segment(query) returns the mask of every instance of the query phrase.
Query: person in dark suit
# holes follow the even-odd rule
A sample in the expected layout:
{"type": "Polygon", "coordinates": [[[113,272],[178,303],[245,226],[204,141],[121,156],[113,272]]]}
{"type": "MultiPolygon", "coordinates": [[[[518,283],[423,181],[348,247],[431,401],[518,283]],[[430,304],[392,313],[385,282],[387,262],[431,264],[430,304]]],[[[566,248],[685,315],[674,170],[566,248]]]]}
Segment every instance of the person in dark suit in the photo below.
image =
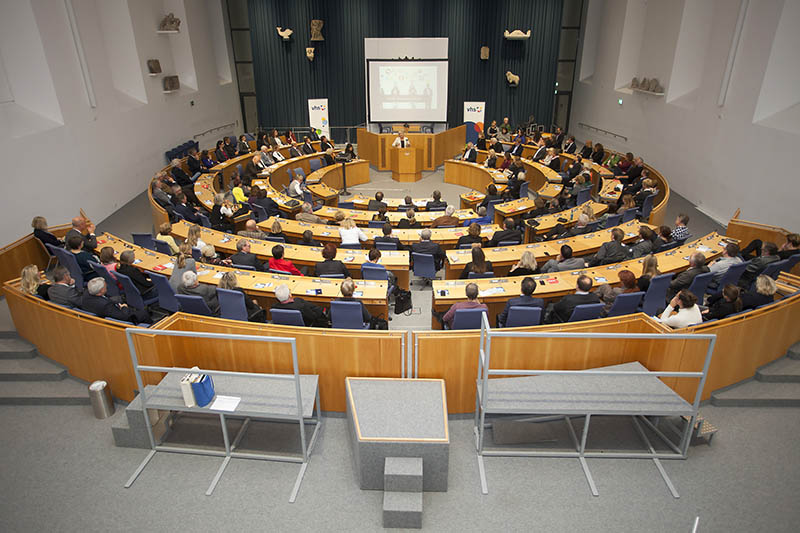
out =
{"type": "Polygon", "coordinates": [[[422,227],[421,223],[415,219],[415,209],[408,209],[406,212],[406,218],[401,219],[398,223],[398,229],[418,229],[422,227]]]}
{"type": "Polygon", "coordinates": [[[533,161],[538,162],[545,158],[547,154],[548,144],[543,140],[539,142],[539,145],[532,158],[533,161]]]}
{"type": "Polygon", "coordinates": [[[234,266],[239,265],[243,265],[252,267],[258,271],[263,271],[264,267],[263,263],[258,258],[255,254],[251,253],[251,247],[248,240],[243,239],[238,241],[236,245],[237,253],[232,255],[230,259],[234,266]]]}
{"type": "Polygon", "coordinates": [[[319,140],[320,140],[320,151],[325,152],[329,150],[334,148],[333,144],[329,141],[325,135],[322,135],[319,140]]]}
{"type": "Polygon", "coordinates": [[[372,317],[363,302],[353,297],[355,289],[355,282],[349,277],[341,283],[340,288],[342,296],[334,301],[346,301],[357,302],[360,304],[362,313],[362,322],[367,323],[371,321],[372,317]]]}
{"type": "Polygon", "coordinates": [[[563,128],[557,127],[555,133],[552,137],[553,141],[553,146],[557,148],[561,149],[563,145],[565,137],[565,134],[562,129],[563,128]]]}
{"type": "MultiPolygon", "coordinates": [[[[688,289],[696,276],[702,274],[710,272],[710,270],[705,264],[706,258],[702,253],[696,252],[690,256],[689,261],[690,268],[678,274],[673,278],[667,291],[667,301],[671,300],[677,293],[684,289],[688,289]]],[[[694,295],[699,298],[704,295],[694,295]]]]}
{"type": "Polygon", "coordinates": [[[441,192],[438,190],[434,190],[432,194],[432,200],[426,203],[426,210],[438,209],[447,207],[447,202],[441,199],[441,192]]]}
{"type": "Polygon", "coordinates": [[[313,238],[314,236],[312,230],[305,230],[302,235],[300,240],[297,244],[304,246],[316,247],[320,247],[321,243],[313,238]]]}
{"type": "Polygon", "coordinates": [[[321,140],[320,136],[319,135],[316,130],[317,129],[312,128],[310,131],[309,136],[311,141],[317,141],[321,140]]]}
{"type": "Polygon", "coordinates": [[[479,150],[487,150],[487,140],[483,132],[478,133],[478,138],[475,144],[476,148],[479,150]]]}
{"type": "Polygon", "coordinates": [[[531,297],[536,288],[536,281],[530,277],[526,277],[522,279],[521,288],[521,296],[509,299],[506,304],[504,309],[496,318],[496,323],[497,327],[501,328],[505,326],[511,306],[515,306],[538,307],[544,309],[545,305],[543,299],[531,297]]]}
{"type": "Polygon", "coordinates": [[[293,141],[288,151],[290,159],[291,158],[300,157],[301,155],[298,145],[296,141],[293,141]]]}
{"type": "Polygon", "coordinates": [[[387,208],[387,203],[383,202],[384,194],[380,191],[376,191],[374,199],[371,199],[368,203],[367,209],[371,211],[377,211],[382,207],[387,208]]]}
{"type": "Polygon", "coordinates": [[[229,158],[224,148],[224,144],[222,140],[218,140],[216,144],[215,152],[215,156],[218,163],[221,163],[228,160],[229,158]]]}
{"type": "Polygon", "coordinates": [[[445,258],[445,254],[439,244],[431,241],[431,230],[426,228],[420,232],[420,241],[411,245],[411,253],[428,254],[433,255],[435,269],[438,271],[442,268],[445,258]]]}
{"type": "Polygon", "coordinates": [[[48,224],[46,219],[40,215],[33,218],[31,226],[34,228],[33,234],[35,238],[39,239],[44,244],[49,244],[56,247],[63,247],[64,243],[53,234],[48,231],[48,224]]]}
{"type": "Polygon", "coordinates": [[[624,234],[623,229],[617,228],[613,228],[611,232],[612,240],[607,242],[603,243],[598,251],[593,257],[588,260],[589,267],[620,262],[629,258],[629,249],[623,244],[624,234]]]}
{"type": "Polygon", "coordinates": [[[253,179],[256,179],[258,175],[262,170],[259,165],[261,162],[261,158],[260,154],[258,155],[254,155],[247,163],[244,169],[242,176],[242,181],[245,185],[250,186],[253,179]]]}
{"type": "Polygon", "coordinates": [[[761,250],[761,255],[750,260],[747,266],[741,276],[738,282],[738,286],[743,289],[748,290],[753,282],[764,270],[770,263],[780,260],[778,253],[778,248],[776,244],[771,242],[763,242],[761,250]]]}
{"type": "Polygon", "coordinates": [[[186,162],[188,168],[191,175],[194,175],[198,173],[208,172],[208,170],[203,163],[198,152],[196,148],[191,148],[187,157],[186,162]]]}
{"type": "Polygon", "coordinates": [[[498,194],[496,186],[493,184],[489,184],[487,189],[487,193],[481,203],[477,206],[478,208],[483,207],[487,207],[490,202],[496,200],[501,200],[502,196],[498,194]]]}
{"type": "Polygon", "coordinates": [[[630,249],[630,252],[633,258],[638,258],[649,254],[655,251],[655,241],[657,234],[651,229],[645,226],[641,226],[639,232],[640,240],[635,243],[630,249]]]}
{"type": "Polygon", "coordinates": [[[580,152],[581,157],[585,159],[589,159],[590,158],[593,151],[593,145],[591,140],[587,140],[584,145],[580,152]]]}
{"type": "MultiPolygon", "coordinates": [[[[224,195],[220,193],[214,194],[214,203],[209,218],[212,228],[216,230],[231,233],[235,232],[235,226],[232,219],[234,215],[233,210],[227,205],[225,205],[224,195]]],[[[237,177],[234,182],[238,181],[237,177]]]]}
{"type": "Polygon", "coordinates": [[[600,143],[596,143],[592,152],[591,156],[591,160],[598,165],[603,163],[606,154],[605,153],[603,145],[600,143]]]}
{"type": "Polygon", "coordinates": [[[469,273],[483,274],[493,272],[493,267],[491,262],[486,260],[484,251],[479,245],[471,249],[472,260],[466,264],[460,276],[460,279],[469,279],[469,273]]]}
{"type": "Polygon", "coordinates": [[[280,213],[280,209],[277,203],[272,199],[267,196],[266,190],[259,187],[254,187],[251,190],[251,202],[265,209],[266,213],[268,217],[277,217],[280,213]]]}
{"type": "Polygon", "coordinates": [[[245,135],[240,135],[237,145],[237,155],[242,155],[250,153],[251,149],[249,143],[248,143],[245,135]]]}
{"type": "Polygon", "coordinates": [[[237,152],[235,144],[232,142],[232,138],[230,136],[226,136],[223,140],[223,145],[222,147],[228,159],[234,158],[237,152]]]}
{"type": "Polygon", "coordinates": [[[516,226],[515,220],[511,217],[504,219],[503,230],[496,231],[486,246],[495,247],[502,241],[515,241],[521,244],[522,240],[522,233],[516,226]]]}
{"type": "Polygon", "coordinates": [[[632,164],[627,169],[624,174],[617,175],[617,178],[624,184],[629,184],[640,178],[645,171],[643,159],[639,157],[634,158],[632,164]]]}
{"type": "Polygon", "coordinates": [[[457,248],[460,248],[462,244],[482,245],[483,241],[481,234],[481,228],[479,224],[475,223],[471,223],[468,228],[468,232],[467,235],[463,235],[458,239],[457,244],[457,248]]]}
{"type": "Polygon", "coordinates": [[[94,278],[88,284],[86,290],[83,294],[81,299],[80,308],[96,315],[101,318],[110,318],[129,322],[150,324],[152,320],[146,310],[141,310],[130,307],[126,304],[113,303],[106,295],[107,289],[106,281],[102,278],[94,278]]]}
{"type": "Polygon", "coordinates": [[[323,309],[316,305],[306,301],[298,297],[292,297],[289,287],[285,284],[281,284],[275,290],[275,295],[277,302],[270,309],[280,309],[295,310],[300,311],[305,326],[326,327],[329,325],[323,309]]]}
{"type": "Polygon", "coordinates": [[[65,267],[59,266],[53,270],[53,278],[54,282],[48,289],[48,297],[50,301],[63,306],[74,308],[80,307],[83,289],[75,287],[74,281],[65,267]]]}
{"type": "Polygon", "coordinates": [[[394,243],[398,250],[404,250],[405,247],[398,238],[392,236],[392,228],[391,224],[387,221],[382,228],[383,236],[375,237],[373,241],[377,243],[379,242],[394,243]]]}
{"type": "Polygon", "coordinates": [[[560,174],[562,178],[562,184],[566,187],[571,187],[575,179],[583,170],[583,159],[579,154],[575,160],[567,170],[566,172],[560,174]]]}
{"type": "Polygon", "coordinates": [[[302,153],[306,155],[315,153],[317,151],[311,143],[311,141],[308,136],[304,136],[304,142],[302,146],[302,153]]]}
{"type": "Polygon", "coordinates": [[[88,252],[83,249],[84,241],[81,237],[74,235],[67,238],[66,245],[69,252],[73,254],[84,278],[84,282],[96,277],[97,275],[89,264],[89,262],[100,262],[98,258],[93,254],[88,252]]]}
{"type": "Polygon", "coordinates": [[[204,301],[214,316],[218,316],[220,308],[218,298],[216,291],[216,287],[206,284],[199,283],[197,275],[194,271],[188,270],[182,273],[180,286],[178,288],[178,294],[194,296],[200,296],[204,301]]]}
{"type": "Polygon", "coordinates": [[[522,143],[522,139],[519,137],[517,137],[514,144],[508,152],[513,156],[522,157],[524,147],[522,143]]]}
{"type": "Polygon", "coordinates": [[[598,295],[590,292],[593,283],[592,278],[586,275],[580,275],[577,280],[576,292],[565,296],[558,302],[554,304],[549,315],[547,323],[563,323],[568,321],[577,305],[601,303],[598,295]]]}
{"type": "Polygon", "coordinates": [[[468,142],[466,147],[462,155],[462,160],[470,162],[476,162],[477,154],[477,150],[474,146],[472,142],[468,142]]]}
{"type": "Polygon", "coordinates": [[[743,309],[743,303],[740,295],[742,291],[738,286],[731,284],[727,284],[720,292],[709,297],[707,304],[708,308],[701,312],[704,320],[722,319],[743,309]]]}
{"type": "Polygon", "coordinates": [[[575,137],[571,134],[567,139],[565,146],[564,144],[563,152],[569,154],[574,154],[577,148],[576,146],[575,137]]]}
{"type": "Polygon", "coordinates": [[[88,223],[84,217],[80,216],[72,219],[72,227],[65,236],[65,243],[67,243],[70,237],[77,236],[83,240],[83,248],[88,252],[93,252],[97,246],[97,242],[95,232],[95,228],[94,224],[88,223]]]}
{"type": "Polygon", "coordinates": [[[135,258],[135,253],[132,249],[121,252],[119,259],[119,263],[117,267],[117,272],[130,278],[135,287],[137,288],[145,300],[156,296],[157,292],[154,285],[149,276],[146,272],[139,269],[134,266],[135,258]]]}
{"type": "Polygon", "coordinates": [[[740,294],[743,309],[753,309],[762,305],[774,302],[774,296],[777,290],[776,282],[771,277],[763,275],[759,275],[755,281],[754,287],[747,291],[741,291],[740,294]]]}
{"type": "Polygon", "coordinates": [[[331,275],[341,274],[346,278],[352,277],[343,262],[335,259],[337,252],[336,244],[330,243],[326,243],[322,251],[323,261],[316,264],[315,267],[314,276],[331,275]]]}
{"type": "Polygon", "coordinates": [[[495,136],[493,139],[492,137],[490,148],[494,150],[496,154],[501,154],[505,152],[503,145],[495,136]]]}

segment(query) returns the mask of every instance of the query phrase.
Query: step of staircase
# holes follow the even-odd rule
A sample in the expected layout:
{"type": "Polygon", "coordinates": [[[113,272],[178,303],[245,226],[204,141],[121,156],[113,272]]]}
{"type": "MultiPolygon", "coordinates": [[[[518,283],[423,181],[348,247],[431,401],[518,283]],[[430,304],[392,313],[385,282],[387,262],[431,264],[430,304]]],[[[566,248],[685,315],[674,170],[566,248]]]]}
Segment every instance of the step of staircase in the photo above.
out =
{"type": "Polygon", "coordinates": [[[756,373],[756,380],[763,382],[787,382],[800,383],[800,359],[793,359],[784,357],[773,362],[758,369],[756,373]]]}
{"type": "Polygon", "coordinates": [[[787,353],[787,357],[791,359],[798,360],[800,360],[800,342],[799,342],[797,343],[796,343],[790,347],[787,353]]]}
{"type": "Polygon", "coordinates": [[[34,358],[12,359],[0,359],[0,381],[58,381],[64,379],[67,375],[66,369],[41,357],[34,358]]]}
{"type": "MultiPolygon", "coordinates": [[[[151,448],[147,428],[147,418],[141,404],[141,396],[137,395],[124,409],[120,409],[114,416],[112,420],[112,433],[116,446],[146,449],[151,448]]],[[[153,427],[154,436],[159,439],[165,429],[162,419],[153,427]]],[[[148,392],[156,387],[147,384],[146,389],[148,392]]]]}
{"type": "Polygon", "coordinates": [[[59,381],[7,381],[0,383],[0,405],[88,405],[90,402],[86,385],[72,379],[63,379],[59,381]]]}
{"type": "Polygon", "coordinates": [[[788,382],[767,382],[751,380],[729,388],[712,393],[711,403],[716,406],[755,407],[800,407],[800,383],[788,382]]]}
{"type": "Polygon", "coordinates": [[[0,359],[28,359],[36,357],[37,355],[36,347],[30,343],[16,336],[0,336],[0,359]]]}
{"type": "Polygon", "coordinates": [[[418,528],[422,528],[423,492],[404,492],[384,491],[383,510],[383,528],[418,528]]]}
{"type": "Polygon", "coordinates": [[[423,488],[423,462],[421,457],[385,457],[384,480],[384,490],[391,492],[422,492],[423,488]]]}

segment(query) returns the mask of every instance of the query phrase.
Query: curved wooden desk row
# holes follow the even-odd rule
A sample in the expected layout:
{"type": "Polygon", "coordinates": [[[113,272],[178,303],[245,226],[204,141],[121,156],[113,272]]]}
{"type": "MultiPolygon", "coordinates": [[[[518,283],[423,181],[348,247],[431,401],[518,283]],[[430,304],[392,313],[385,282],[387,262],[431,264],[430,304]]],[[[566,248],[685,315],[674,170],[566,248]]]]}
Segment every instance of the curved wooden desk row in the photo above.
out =
{"type": "MultiPolygon", "coordinates": [[[[611,240],[610,233],[614,228],[609,228],[571,238],[505,247],[483,248],[486,259],[492,263],[493,270],[497,276],[507,275],[509,268],[517,262],[525,251],[532,252],[536,260],[540,264],[559,255],[561,246],[568,245],[572,248],[574,256],[585,256],[596,253],[602,244],[611,240]]],[[[445,279],[455,279],[459,277],[465,265],[471,261],[471,249],[453,249],[446,252],[447,259],[445,279]]],[[[638,239],[638,231],[641,226],[656,228],[634,220],[617,226],[625,232],[624,242],[630,243],[638,239]]]]}
{"type": "MultiPolygon", "coordinates": [[[[233,254],[237,252],[236,245],[239,240],[246,240],[251,243],[251,252],[255,254],[264,262],[272,257],[272,248],[279,243],[265,240],[244,238],[237,235],[233,235],[208,228],[201,228],[203,242],[213,245],[216,251],[228,254],[233,254]]],[[[407,291],[409,287],[409,279],[410,251],[392,251],[384,250],[381,255],[380,263],[397,276],[398,284],[407,291]]],[[[323,261],[322,248],[289,244],[281,244],[284,249],[284,258],[290,260],[297,266],[308,266],[313,268],[317,263],[323,261]]],[[[361,266],[368,261],[369,250],[359,250],[338,248],[336,259],[342,261],[347,267],[353,278],[361,278],[361,266]]],[[[186,238],[191,224],[182,221],[172,226],[172,235],[182,239],[186,238]]]]}
{"type": "MultiPolygon", "coordinates": [[[[507,300],[520,294],[521,277],[491,278],[468,280],[455,280],[433,281],[433,310],[445,312],[453,302],[466,300],[465,288],[468,283],[476,283],[480,290],[480,300],[489,307],[489,317],[492,318],[501,312],[507,300]]],[[[628,261],[602,266],[571,271],[542,274],[532,276],[538,283],[534,296],[550,300],[554,300],[574,292],[577,278],[583,274],[591,276],[596,286],[607,282],[614,286],[619,285],[618,271],[628,269],[638,276],[641,272],[642,259],[633,259],[628,261]]],[[[659,270],[663,273],[673,273],[688,269],[688,257],[695,252],[701,252],[709,259],[719,257],[727,243],[715,232],[669,251],[655,254],[658,260],[659,270]]],[[[432,316],[431,322],[434,329],[442,327],[432,316]]]]}
{"type": "MultiPolygon", "coordinates": [[[[217,286],[224,272],[231,271],[236,272],[239,286],[259,301],[263,307],[268,308],[275,303],[274,291],[281,284],[288,285],[293,295],[325,306],[333,299],[340,297],[340,287],[342,280],[310,277],[281,275],[264,272],[255,272],[198,263],[196,268],[199,282],[217,286]]],[[[141,270],[158,273],[170,277],[173,266],[172,257],[142,248],[109,234],[98,237],[98,247],[111,246],[117,255],[127,250],[133,250],[136,255],[135,266],[141,270]]],[[[387,316],[389,311],[386,296],[389,284],[385,281],[362,280],[358,282],[354,296],[365,304],[372,314],[387,316]]]]}
{"type": "MultiPolygon", "coordinates": [[[[289,219],[277,219],[281,224],[283,232],[292,239],[299,239],[306,230],[311,230],[316,241],[340,243],[341,241],[337,226],[330,226],[322,224],[307,223],[289,219]]],[[[453,228],[431,228],[432,241],[438,243],[444,248],[454,248],[460,236],[467,235],[467,227],[457,227],[453,228]]],[[[419,242],[421,229],[393,229],[392,236],[396,237],[404,244],[408,245],[419,242]]],[[[374,238],[383,235],[382,229],[374,228],[361,228],[367,237],[367,241],[362,245],[371,247],[374,243],[374,238]]],[[[482,230],[482,236],[490,238],[494,232],[500,229],[498,225],[483,225],[482,230]]],[[[258,224],[262,231],[269,232],[275,218],[271,218],[258,224]]]]}

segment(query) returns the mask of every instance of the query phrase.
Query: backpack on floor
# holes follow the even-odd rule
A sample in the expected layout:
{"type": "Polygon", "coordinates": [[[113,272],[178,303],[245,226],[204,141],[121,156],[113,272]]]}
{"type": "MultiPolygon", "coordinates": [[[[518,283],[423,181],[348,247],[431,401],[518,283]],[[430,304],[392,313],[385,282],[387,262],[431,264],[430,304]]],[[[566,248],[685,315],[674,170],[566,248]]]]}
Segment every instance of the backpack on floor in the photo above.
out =
{"type": "Polygon", "coordinates": [[[412,308],[412,296],[410,291],[403,290],[398,287],[396,291],[395,300],[395,314],[401,314],[408,311],[412,308]]]}

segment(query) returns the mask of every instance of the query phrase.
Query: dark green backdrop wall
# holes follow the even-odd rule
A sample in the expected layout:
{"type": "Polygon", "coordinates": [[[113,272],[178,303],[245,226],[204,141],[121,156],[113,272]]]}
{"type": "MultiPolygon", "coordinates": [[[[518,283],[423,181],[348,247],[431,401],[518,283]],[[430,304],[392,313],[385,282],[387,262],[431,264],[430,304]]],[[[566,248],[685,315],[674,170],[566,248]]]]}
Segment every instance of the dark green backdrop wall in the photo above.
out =
{"type": "Polygon", "coordinates": [[[415,37],[449,37],[449,58],[448,122],[452,127],[463,122],[463,101],[486,101],[486,121],[508,115],[514,123],[524,121],[533,113],[539,123],[549,124],[552,118],[562,4],[562,0],[392,0],[249,0],[248,5],[260,125],[266,126],[308,125],[307,99],[328,97],[332,127],[357,125],[366,121],[364,38],[415,37]],[[324,20],[324,41],[310,42],[310,22],[313,18],[324,20]],[[504,29],[532,30],[531,39],[511,42],[503,38],[504,29]],[[509,87],[504,77],[507,69],[521,77],[519,88],[509,87]],[[286,43],[277,35],[276,26],[293,28],[292,40],[286,43]],[[489,61],[481,61],[479,51],[483,45],[490,47],[489,61]],[[315,59],[310,63],[304,54],[307,46],[315,47],[315,59]]]}

